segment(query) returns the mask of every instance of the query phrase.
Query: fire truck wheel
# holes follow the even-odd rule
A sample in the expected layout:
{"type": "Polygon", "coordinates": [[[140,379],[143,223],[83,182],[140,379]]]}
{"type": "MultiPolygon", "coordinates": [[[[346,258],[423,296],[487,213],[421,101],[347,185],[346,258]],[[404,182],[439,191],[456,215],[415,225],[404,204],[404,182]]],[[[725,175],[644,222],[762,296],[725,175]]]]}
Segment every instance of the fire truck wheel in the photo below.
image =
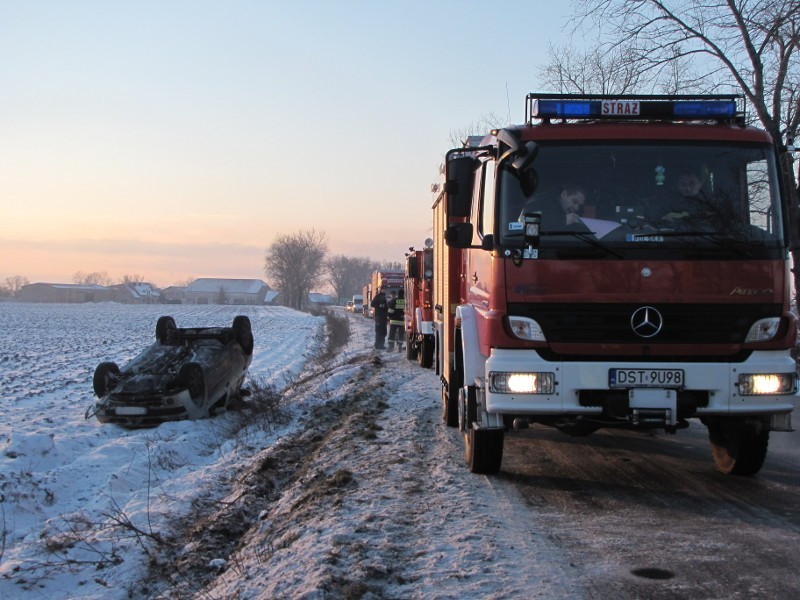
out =
{"type": "Polygon", "coordinates": [[[456,427],[458,424],[458,402],[456,393],[449,394],[447,388],[442,384],[442,412],[443,420],[448,427],[456,427]]]}
{"type": "Polygon", "coordinates": [[[412,342],[413,336],[407,336],[406,347],[406,358],[409,360],[414,360],[417,358],[418,350],[416,344],[412,342]]]}
{"type": "Polygon", "coordinates": [[[420,346],[418,358],[419,365],[423,368],[430,368],[433,366],[434,344],[433,336],[425,335],[422,339],[420,346]]]}
{"type": "Polygon", "coordinates": [[[473,426],[464,434],[466,459],[470,472],[478,474],[485,474],[490,475],[499,472],[502,460],[504,431],[500,429],[478,429],[473,426]]]}
{"type": "Polygon", "coordinates": [[[766,457],[769,437],[769,430],[757,423],[741,421],[726,420],[708,424],[709,437],[712,454],[716,468],[723,473],[736,475],[749,476],[756,474],[761,468],[766,457]]]}

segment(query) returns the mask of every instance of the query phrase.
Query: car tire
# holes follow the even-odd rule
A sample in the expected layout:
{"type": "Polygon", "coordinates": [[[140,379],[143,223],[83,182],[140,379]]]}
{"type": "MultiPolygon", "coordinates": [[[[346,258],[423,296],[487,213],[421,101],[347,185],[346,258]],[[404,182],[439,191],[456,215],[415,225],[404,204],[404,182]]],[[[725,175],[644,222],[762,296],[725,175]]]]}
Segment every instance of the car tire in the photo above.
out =
{"type": "Polygon", "coordinates": [[[253,339],[250,319],[246,316],[240,315],[234,318],[232,326],[232,331],[233,339],[238,342],[247,356],[252,355],[254,344],[254,339],[253,339]]]}
{"type": "Polygon", "coordinates": [[[96,369],[93,378],[93,388],[96,395],[99,398],[105,397],[111,387],[111,383],[117,380],[120,374],[120,370],[117,364],[113,362],[102,362],[96,369]]]}
{"type": "Polygon", "coordinates": [[[196,401],[202,398],[205,394],[205,387],[204,374],[201,365],[195,362],[189,362],[181,366],[178,375],[178,384],[179,388],[188,390],[192,399],[196,401]]]}
{"type": "Polygon", "coordinates": [[[156,339],[161,345],[167,344],[171,333],[177,329],[176,323],[173,317],[169,316],[160,316],[156,325],[156,339]]]}

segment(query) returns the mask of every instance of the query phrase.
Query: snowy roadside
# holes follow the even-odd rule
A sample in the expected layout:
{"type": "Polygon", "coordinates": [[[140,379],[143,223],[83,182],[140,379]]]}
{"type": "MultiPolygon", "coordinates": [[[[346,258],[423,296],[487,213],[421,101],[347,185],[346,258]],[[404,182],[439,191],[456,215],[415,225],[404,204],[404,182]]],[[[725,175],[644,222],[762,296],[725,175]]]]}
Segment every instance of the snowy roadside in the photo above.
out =
{"type": "MultiPolygon", "coordinates": [[[[76,415],[75,397],[87,398],[91,371],[62,358],[47,374],[32,376],[39,370],[9,368],[16,354],[52,366],[51,339],[27,340],[25,349],[14,348],[13,332],[0,340],[0,378],[15,390],[3,407],[14,420],[0,426],[6,453],[0,456],[4,544],[0,564],[0,593],[3,597],[94,598],[331,598],[582,597],[563,552],[536,524],[534,516],[508,482],[467,473],[460,436],[442,423],[437,376],[398,354],[371,351],[372,321],[349,315],[353,338],[335,361],[309,379],[309,351],[325,320],[292,311],[248,309],[258,343],[250,375],[278,382],[296,380],[286,396],[289,422],[267,424],[255,416],[242,428],[240,412],[200,421],[165,424],[153,430],[133,431],[86,422],[76,415]],[[49,413],[30,412],[35,404],[51,406],[49,413]]],[[[227,322],[232,315],[211,307],[176,315],[180,324],[191,318],[227,322]]],[[[150,314],[135,316],[147,324],[132,344],[122,335],[118,343],[135,351],[155,320],[150,314]]],[[[87,349],[80,361],[93,365],[109,353],[109,347],[87,349]]],[[[100,337],[86,314],[86,345],[100,337]]],[[[129,313],[107,306],[109,322],[129,313]]],[[[41,331],[52,331],[47,316],[41,331]]]]}
{"type": "MultiPolygon", "coordinates": [[[[336,390],[326,403],[308,412],[297,435],[259,454],[228,495],[228,504],[195,528],[183,550],[156,570],[170,575],[168,588],[154,582],[162,597],[259,598],[342,598],[579,597],[559,549],[538,531],[528,509],[507,483],[468,473],[461,459],[461,443],[455,431],[442,425],[436,375],[406,360],[404,354],[374,353],[363,359],[359,373],[336,390]],[[238,529],[235,549],[229,556],[215,555],[220,532],[238,529]],[[244,515],[252,517],[250,523],[240,523],[244,515]],[[212,534],[198,540],[201,530],[212,534]],[[219,573],[210,572],[211,565],[218,565],[219,573]]],[[[353,344],[369,345],[369,322],[351,319],[355,334],[353,344]]],[[[331,381],[318,381],[305,394],[313,396],[331,381]]]]}

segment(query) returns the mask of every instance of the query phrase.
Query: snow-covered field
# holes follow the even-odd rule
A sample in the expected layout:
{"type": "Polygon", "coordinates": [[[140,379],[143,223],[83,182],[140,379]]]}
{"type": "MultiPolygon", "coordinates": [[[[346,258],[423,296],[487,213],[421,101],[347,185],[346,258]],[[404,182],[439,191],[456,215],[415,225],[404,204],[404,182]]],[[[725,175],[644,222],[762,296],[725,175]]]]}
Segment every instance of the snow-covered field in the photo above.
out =
{"type": "Polygon", "coordinates": [[[459,435],[442,424],[437,377],[399,354],[372,351],[372,321],[348,314],[352,339],[332,362],[311,360],[326,319],[273,307],[66,305],[0,304],[0,480],[2,531],[0,550],[0,598],[466,598],[583,598],[561,549],[536,530],[529,509],[505,481],[466,474],[459,435]],[[83,417],[93,400],[91,378],[96,365],[103,360],[127,361],[151,341],[159,315],[172,314],[180,326],[226,325],[237,314],[249,315],[256,343],[250,374],[283,387],[290,420],[278,425],[243,409],[201,421],[164,424],[155,429],[130,431],[83,417]]]}
{"type": "MultiPolygon", "coordinates": [[[[326,320],[281,307],[165,306],[134,306],[109,303],[69,305],[1,303],[0,310],[0,478],[2,539],[0,545],[0,597],[15,597],[26,592],[47,597],[125,595],[123,587],[109,595],[106,571],[96,566],[110,567],[114,581],[123,582],[143,569],[144,554],[135,552],[138,537],[109,529],[116,519],[127,519],[148,532],[163,530],[172,518],[190,510],[192,501],[222,469],[230,469],[240,458],[231,454],[242,439],[229,439],[235,429],[238,415],[231,413],[201,421],[164,424],[156,429],[131,431],[83,417],[93,398],[91,379],[98,362],[112,360],[122,365],[153,341],[156,319],[164,313],[174,316],[179,326],[229,326],[237,313],[251,318],[256,346],[250,373],[282,387],[302,371],[326,320]]],[[[278,436],[262,428],[250,431],[250,444],[264,447],[278,436]]]]}

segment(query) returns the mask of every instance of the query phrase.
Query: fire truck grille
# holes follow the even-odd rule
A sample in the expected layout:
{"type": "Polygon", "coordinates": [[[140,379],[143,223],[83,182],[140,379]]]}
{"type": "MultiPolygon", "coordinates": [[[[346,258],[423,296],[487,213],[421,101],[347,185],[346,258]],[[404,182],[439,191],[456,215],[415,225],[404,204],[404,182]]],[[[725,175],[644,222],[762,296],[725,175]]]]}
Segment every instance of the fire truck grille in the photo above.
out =
{"type": "MultiPolygon", "coordinates": [[[[548,341],[552,343],[641,343],[645,341],[649,344],[742,344],[752,324],[762,318],[782,315],[780,304],[717,305],[697,304],[649,304],[661,314],[661,319],[654,318],[653,322],[662,326],[656,333],[645,339],[634,331],[632,319],[634,312],[641,308],[643,304],[510,304],[509,315],[531,317],[539,323],[548,341]]],[[[652,334],[652,329],[644,333],[652,334]]]]}

